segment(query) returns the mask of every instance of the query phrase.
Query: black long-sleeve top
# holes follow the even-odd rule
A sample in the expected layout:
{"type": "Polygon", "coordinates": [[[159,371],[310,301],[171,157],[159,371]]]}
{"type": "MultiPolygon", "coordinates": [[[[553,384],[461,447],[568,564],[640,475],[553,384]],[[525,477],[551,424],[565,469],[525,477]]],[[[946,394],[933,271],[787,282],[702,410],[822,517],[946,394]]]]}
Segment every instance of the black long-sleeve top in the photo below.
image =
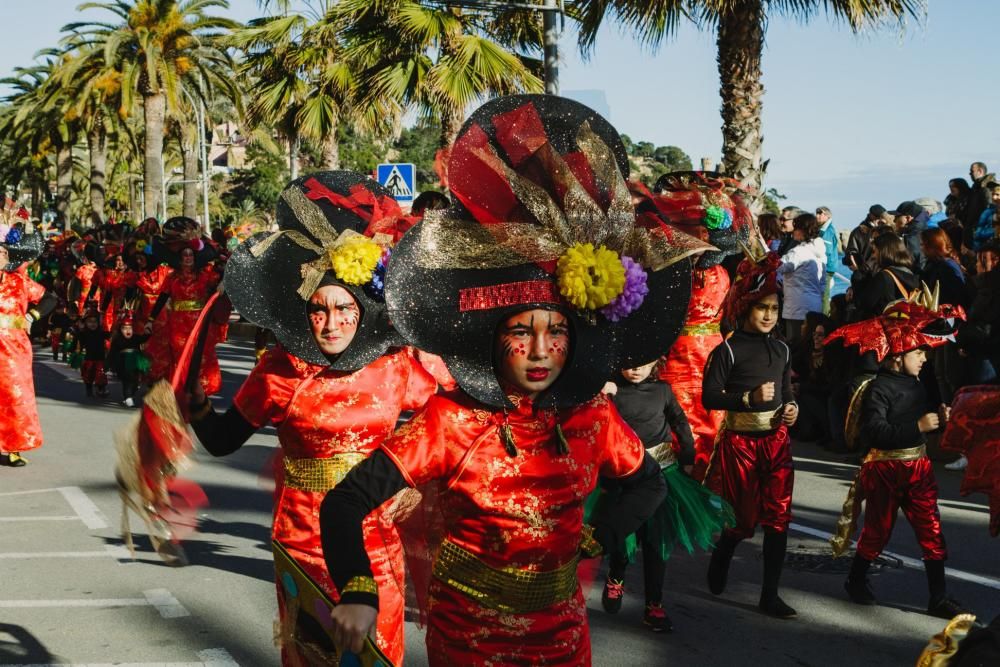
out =
{"type": "MultiPolygon", "coordinates": [[[[235,406],[231,406],[225,413],[219,413],[210,407],[207,413],[200,418],[192,417],[191,425],[200,442],[209,453],[217,457],[229,455],[239,449],[258,430],[239,411],[235,406]]],[[[192,414],[196,414],[202,406],[191,406],[192,414]]]]}
{"type": "MultiPolygon", "coordinates": [[[[372,577],[371,564],[364,545],[362,522],[369,513],[408,485],[396,464],[380,449],[352,469],[345,478],[325,496],[320,509],[321,541],[328,571],[338,589],[342,590],[352,577],[372,577]]],[[[606,552],[622,543],[627,536],[636,531],[663,500],[667,489],[659,466],[647,453],[639,470],[617,481],[622,491],[615,503],[609,503],[609,507],[599,515],[593,517],[594,537],[606,552]]],[[[342,593],[341,602],[348,604],[365,604],[378,609],[377,595],[363,592],[342,593]]]]}
{"type": "Polygon", "coordinates": [[[56,295],[49,291],[46,291],[42,297],[31,309],[38,313],[38,319],[44,318],[54,310],[58,302],[56,295]]]}
{"type": "Polygon", "coordinates": [[[141,346],[147,341],[150,336],[133,333],[132,337],[126,338],[119,333],[112,337],[108,351],[106,365],[121,377],[125,372],[124,354],[130,351],[137,352],[141,350],[141,346]]]}
{"type": "Polygon", "coordinates": [[[862,405],[862,413],[860,421],[860,435],[865,446],[882,450],[903,449],[923,444],[927,441],[918,428],[918,421],[925,414],[931,411],[926,390],[918,378],[882,368],[867,390],[862,405]]]}
{"type": "Polygon", "coordinates": [[[892,277],[894,275],[907,291],[911,292],[920,286],[919,279],[910,269],[902,266],[893,266],[882,270],[861,281],[854,289],[854,300],[858,314],[858,319],[863,319],[879,316],[890,302],[904,298],[892,277]]]}
{"type": "Polygon", "coordinates": [[[613,401],[621,416],[636,433],[642,441],[644,446],[648,448],[671,440],[671,432],[676,435],[681,450],[678,459],[682,465],[694,464],[694,440],[692,431],[686,416],[675,396],[670,385],[662,381],[650,380],[638,383],[633,383],[622,380],[617,383],[617,392],[613,397],[613,401]]]}
{"type": "Polygon", "coordinates": [[[773,411],[785,404],[794,402],[791,381],[791,355],[787,345],[770,334],[751,333],[737,329],[731,336],[714,349],[707,364],[703,382],[702,401],[704,407],[709,410],[724,410],[734,412],[754,412],[773,411]],[[762,403],[751,402],[749,408],[742,402],[744,392],[751,392],[766,382],[775,382],[775,394],[773,400],[762,403]]]}
{"type": "Polygon", "coordinates": [[[105,344],[108,339],[108,334],[99,327],[93,330],[84,326],[77,332],[76,339],[76,349],[84,351],[86,361],[105,361],[105,356],[106,348],[105,344]]]}

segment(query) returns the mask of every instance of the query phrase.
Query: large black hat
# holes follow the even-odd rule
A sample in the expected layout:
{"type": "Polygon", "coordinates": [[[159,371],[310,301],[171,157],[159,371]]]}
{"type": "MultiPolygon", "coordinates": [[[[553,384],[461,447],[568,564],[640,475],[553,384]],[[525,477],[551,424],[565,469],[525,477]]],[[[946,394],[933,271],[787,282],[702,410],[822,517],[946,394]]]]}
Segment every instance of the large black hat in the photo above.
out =
{"type": "Polygon", "coordinates": [[[180,267],[180,261],[182,250],[189,248],[195,252],[195,266],[201,268],[219,255],[210,239],[204,235],[204,230],[200,223],[190,218],[183,216],[175,216],[165,221],[162,227],[162,234],[153,239],[153,252],[159,260],[176,269],[180,267]]]}
{"type": "Polygon", "coordinates": [[[9,260],[3,270],[14,270],[24,263],[32,261],[41,255],[45,242],[39,233],[26,234],[18,227],[8,229],[0,243],[6,250],[7,248],[9,260]]]}
{"type": "Polygon", "coordinates": [[[479,401],[498,408],[511,405],[497,379],[493,361],[494,336],[500,322],[514,313],[533,308],[556,309],[568,315],[573,328],[571,356],[556,382],[535,403],[543,407],[568,407],[590,400],[617,370],[651,362],[666,352],[682,327],[690,294],[689,244],[675,247],[661,228],[638,225],[625,179],[629,163],[619,135],[609,123],[590,109],[569,99],[538,95],[521,95],[496,99],[479,108],[463,126],[449,156],[449,188],[456,205],[443,211],[432,211],[395,246],[386,281],[386,299],[393,325],[411,344],[442,357],[461,388],[479,401]]]}
{"type": "Polygon", "coordinates": [[[256,235],[236,248],[225,267],[225,289],[238,312],[256,325],[272,330],[283,346],[296,356],[314,364],[328,365],[337,370],[357,370],[377,359],[391,346],[403,343],[389,324],[382,292],[389,237],[376,232],[383,224],[391,225],[400,214],[398,206],[385,189],[372,179],[353,171],[332,171],[312,174],[292,181],[283,192],[277,207],[278,233],[256,235]],[[307,315],[307,300],[321,284],[337,284],[348,290],[360,305],[361,317],[355,337],[345,351],[332,360],[323,354],[312,336],[307,315]]]}
{"type": "Polygon", "coordinates": [[[682,231],[706,240],[717,249],[702,254],[698,261],[698,268],[708,268],[721,263],[726,256],[741,253],[741,247],[749,245],[753,229],[753,214],[748,206],[754,194],[738,181],[715,172],[703,171],[679,171],[662,175],[655,184],[656,195],[651,201],[669,223],[682,231]]]}

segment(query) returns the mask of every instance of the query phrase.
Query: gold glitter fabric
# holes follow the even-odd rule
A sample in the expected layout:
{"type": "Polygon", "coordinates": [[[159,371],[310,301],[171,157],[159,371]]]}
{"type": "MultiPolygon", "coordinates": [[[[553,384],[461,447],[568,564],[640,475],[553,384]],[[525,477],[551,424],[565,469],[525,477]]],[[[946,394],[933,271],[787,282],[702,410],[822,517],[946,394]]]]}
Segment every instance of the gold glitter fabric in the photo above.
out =
{"type": "Polygon", "coordinates": [[[181,300],[171,303],[171,310],[182,312],[199,311],[205,306],[204,302],[199,300],[181,300]]]}
{"type": "Polygon", "coordinates": [[[290,488],[306,491],[322,493],[330,490],[343,480],[351,469],[367,457],[365,453],[348,452],[321,459],[283,457],[284,477],[284,485],[290,488]]]}
{"type": "Polygon", "coordinates": [[[0,328],[7,329],[18,329],[23,330],[28,329],[27,319],[23,316],[17,315],[0,315],[0,328]]]}
{"type": "Polygon", "coordinates": [[[741,432],[761,432],[772,431],[780,425],[780,412],[776,410],[757,412],[747,412],[727,411],[724,421],[724,429],[741,432]]]}
{"type": "Polygon", "coordinates": [[[348,580],[341,593],[350,593],[354,592],[367,593],[378,595],[378,590],[377,585],[373,577],[357,576],[348,580]]]}
{"type": "Polygon", "coordinates": [[[528,613],[540,610],[568,599],[575,593],[579,585],[576,571],[579,558],[575,558],[555,570],[543,571],[522,570],[514,567],[496,568],[485,563],[474,554],[448,540],[444,540],[433,565],[433,576],[443,583],[467,595],[484,607],[507,613],[528,613]]]}
{"type": "Polygon", "coordinates": [[[957,616],[950,620],[942,631],[934,635],[923,650],[917,662],[915,667],[948,667],[957,653],[962,642],[975,626],[976,615],[966,613],[957,616]]]}

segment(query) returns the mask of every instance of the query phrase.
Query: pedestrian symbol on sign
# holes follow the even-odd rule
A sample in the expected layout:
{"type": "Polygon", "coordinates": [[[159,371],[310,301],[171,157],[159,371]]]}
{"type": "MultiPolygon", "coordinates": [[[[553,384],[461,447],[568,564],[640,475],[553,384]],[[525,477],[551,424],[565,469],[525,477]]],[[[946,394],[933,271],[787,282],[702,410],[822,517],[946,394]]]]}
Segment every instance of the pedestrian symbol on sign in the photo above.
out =
{"type": "Polygon", "coordinates": [[[415,195],[415,166],[410,163],[392,163],[378,165],[376,175],[378,182],[385,187],[398,202],[412,202],[415,195]]]}

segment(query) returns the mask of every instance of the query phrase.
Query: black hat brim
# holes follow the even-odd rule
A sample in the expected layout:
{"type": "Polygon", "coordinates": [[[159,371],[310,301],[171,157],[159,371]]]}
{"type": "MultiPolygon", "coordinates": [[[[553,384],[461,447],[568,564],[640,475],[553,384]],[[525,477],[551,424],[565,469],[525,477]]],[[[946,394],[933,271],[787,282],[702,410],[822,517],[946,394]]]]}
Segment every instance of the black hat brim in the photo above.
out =
{"type": "Polygon", "coordinates": [[[44,240],[38,232],[23,236],[17,244],[13,244],[1,243],[8,250],[9,261],[3,270],[14,270],[24,263],[33,261],[40,256],[44,248],[44,240]]]}

